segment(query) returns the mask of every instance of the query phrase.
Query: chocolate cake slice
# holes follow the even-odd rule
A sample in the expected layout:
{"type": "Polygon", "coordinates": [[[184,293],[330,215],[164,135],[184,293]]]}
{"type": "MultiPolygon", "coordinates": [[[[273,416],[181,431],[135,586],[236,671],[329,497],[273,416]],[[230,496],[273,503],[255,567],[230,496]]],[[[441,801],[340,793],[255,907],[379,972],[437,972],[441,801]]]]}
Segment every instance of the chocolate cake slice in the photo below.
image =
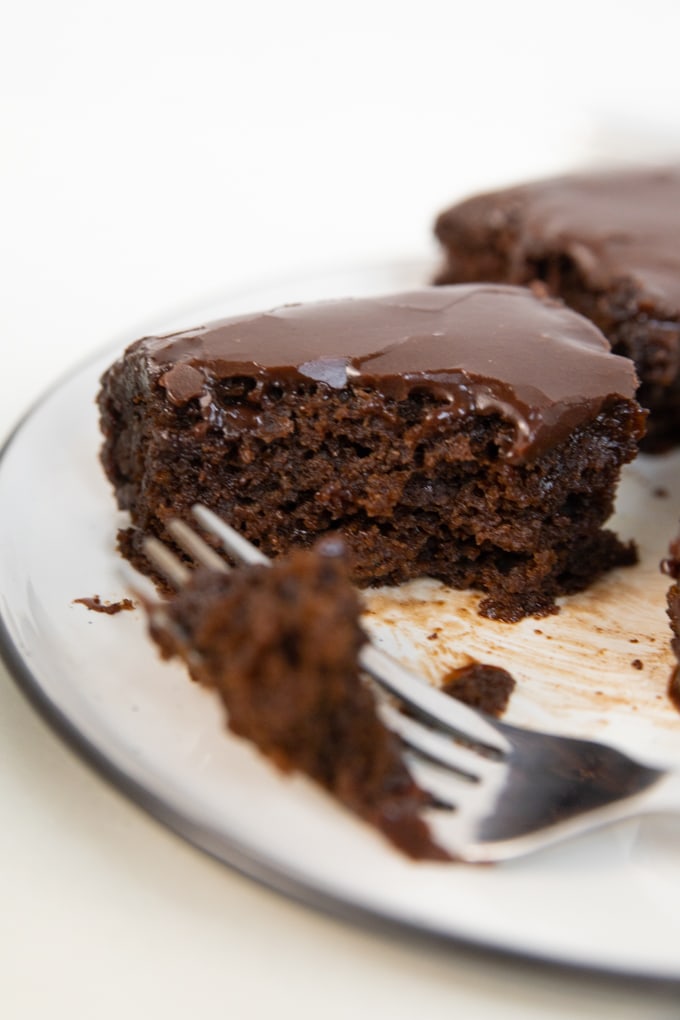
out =
{"type": "Polygon", "coordinates": [[[155,534],[168,541],[164,526],[171,517],[188,518],[193,503],[207,504],[271,556],[312,542],[319,536],[340,531],[349,548],[353,581],[361,585],[398,583],[427,574],[455,587],[482,589],[481,613],[504,620],[553,611],[556,596],[581,589],[605,569],[635,561],[635,551],[602,527],[611,512],[621,465],[635,456],[645,417],[634,398],[636,381],[631,361],[611,354],[607,342],[592,324],[555,301],[535,296],[529,290],[492,284],[422,289],[378,298],[319,302],[225,320],[176,334],[144,338],[131,345],[103,377],[99,401],[104,438],[102,460],[122,508],[130,511],[132,526],[121,537],[122,552],[144,570],[143,534],[155,534]]]}
{"type": "Polygon", "coordinates": [[[658,451],[680,442],[680,167],[565,176],[475,196],[440,214],[434,229],[446,252],[446,262],[438,281],[445,284],[475,281],[496,281],[522,285],[538,280],[575,310],[589,317],[606,334],[615,352],[633,358],[641,384],[637,398],[651,413],[644,449],[658,451]]]}
{"type": "Polygon", "coordinates": [[[178,656],[185,661],[193,678],[218,693],[227,711],[229,727],[236,734],[254,743],[279,769],[305,773],[389,839],[399,850],[416,859],[448,860],[450,856],[435,844],[421,815],[432,799],[415,784],[402,759],[400,742],[379,720],[372,693],[359,676],[358,653],[366,638],[359,622],[360,602],[350,582],[336,542],[326,542],[311,550],[295,551],[272,565],[244,567],[226,574],[204,569],[196,572],[187,587],[151,615],[151,632],[166,657],[178,656]]]}

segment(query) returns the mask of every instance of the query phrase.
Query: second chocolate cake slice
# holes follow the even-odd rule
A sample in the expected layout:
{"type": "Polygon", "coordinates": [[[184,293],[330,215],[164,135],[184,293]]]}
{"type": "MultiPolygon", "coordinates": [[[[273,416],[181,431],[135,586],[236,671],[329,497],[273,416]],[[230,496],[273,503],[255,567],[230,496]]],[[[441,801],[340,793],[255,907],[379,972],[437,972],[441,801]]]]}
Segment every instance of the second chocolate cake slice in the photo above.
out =
{"type": "Polygon", "coordinates": [[[651,413],[644,448],[655,451],[680,443],[680,166],[661,169],[642,168],[562,176],[471,197],[439,215],[435,229],[447,257],[440,279],[444,283],[491,281],[519,284],[541,281],[549,291],[592,320],[606,334],[615,352],[633,358],[641,384],[638,398],[651,413]]]}
{"type": "Polygon", "coordinates": [[[506,620],[552,611],[556,596],[581,589],[606,568],[634,561],[634,551],[602,527],[611,512],[621,465],[634,457],[645,418],[634,398],[636,380],[631,362],[611,354],[607,342],[591,323],[562,306],[519,288],[491,284],[420,289],[383,297],[290,306],[135,342],[104,376],[98,402],[105,439],[102,458],[121,508],[131,511],[131,527],[121,536],[123,553],[143,567],[142,535],[149,533],[168,539],[164,526],[170,517],[188,517],[193,502],[206,503],[270,555],[310,544],[320,535],[341,531],[350,550],[353,580],[360,585],[400,582],[427,574],[455,587],[482,589],[481,613],[506,620]]]}

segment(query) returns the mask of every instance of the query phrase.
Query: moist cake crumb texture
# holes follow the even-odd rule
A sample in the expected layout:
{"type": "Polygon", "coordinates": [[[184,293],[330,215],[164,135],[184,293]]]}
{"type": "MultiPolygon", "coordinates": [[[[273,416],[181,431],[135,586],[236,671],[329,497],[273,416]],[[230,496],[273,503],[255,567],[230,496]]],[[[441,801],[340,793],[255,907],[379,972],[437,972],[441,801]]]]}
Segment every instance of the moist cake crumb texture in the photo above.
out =
{"type": "Polygon", "coordinates": [[[436,845],[421,814],[431,803],[429,796],[416,785],[402,760],[400,742],[379,721],[372,693],[359,676],[358,653],[366,638],[359,622],[360,604],[337,547],[321,544],[313,550],[296,551],[272,565],[244,567],[225,574],[206,570],[197,571],[187,586],[163,606],[162,614],[151,612],[151,632],[166,658],[177,655],[185,661],[193,678],[218,693],[227,711],[229,729],[251,742],[283,771],[300,771],[313,779],[413,859],[447,860],[450,856],[436,845]]]}
{"type": "Polygon", "coordinates": [[[635,456],[645,418],[634,398],[636,379],[630,360],[615,356],[595,326],[555,301],[539,297],[522,288],[493,285],[428,287],[398,295],[292,306],[226,320],[176,334],[144,338],[131,346],[103,377],[99,403],[104,440],[102,460],[122,509],[130,510],[131,527],[120,536],[121,549],[136,565],[148,570],[141,543],[145,533],[169,540],[164,526],[171,517],[189,518],[192,503],[203,502],[274,558],[292,548],[310,546],[319,536],[341,533],[348,547],[352,580],[359,585],[393,584],[428,575],[455,587],[482,590],[481,613],[505,621],[554,612],[556,597],[580,590],[603,571],[635,561],[635,550],[603,527],[611,512],[621,465],[635,456]]]}

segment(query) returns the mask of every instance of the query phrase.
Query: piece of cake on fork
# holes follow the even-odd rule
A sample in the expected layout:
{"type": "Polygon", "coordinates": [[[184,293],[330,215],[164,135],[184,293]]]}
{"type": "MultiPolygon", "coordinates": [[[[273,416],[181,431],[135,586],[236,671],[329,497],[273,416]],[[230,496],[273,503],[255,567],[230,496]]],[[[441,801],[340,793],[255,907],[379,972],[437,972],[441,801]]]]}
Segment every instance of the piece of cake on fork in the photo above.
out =
{"type": "Polygon", "coordinates": [[[376,829],[410,858],[445,861],[450,855],[435,843],[425,818],[433,800],[411,777],[399,740],[381,721],[372,691],[361,674],[359,652],[367,639],[360,622],[361,602],[348,577],[341,543],[331,540],[277,559],[272,565],[244,566],[225,572],[199,567],[172,598],[150,609],[150,632],[165,657],[178,657],[186,664],[193,679],[220,696],[231,732],[248,741],[282,771],[303,773],[376,829]]]}

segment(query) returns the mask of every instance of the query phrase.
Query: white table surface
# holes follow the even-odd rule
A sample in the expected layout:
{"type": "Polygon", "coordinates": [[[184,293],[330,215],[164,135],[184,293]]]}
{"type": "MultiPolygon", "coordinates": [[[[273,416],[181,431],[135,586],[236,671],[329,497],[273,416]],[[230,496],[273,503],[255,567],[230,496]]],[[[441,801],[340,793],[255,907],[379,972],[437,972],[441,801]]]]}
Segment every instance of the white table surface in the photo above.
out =
{"type": "MultiPolygon", "coordinates": [[[[655,160],[679,153],[677,61],[680,9],[674,2],[572,4],[561,13],[540,3],[487,4],[462,14],[453,3],[315,3],[224,2],[31,0],[5,6],[0,16],[0,347],[0,433],[5,436],[21,413],[60,373],[120,333],[216,293],[359,260],[435,255],[429,227],[438,208],[469,191],[602,159],[655,160]]],[[[677,1017],[679,993],[560,973],[356,928],[285,900],[224,868],[168,833],[92,772],[38,718],[0,666],[0,1014],[6,1018],[267,1017],[451,1017],[677,1017]]]]}

